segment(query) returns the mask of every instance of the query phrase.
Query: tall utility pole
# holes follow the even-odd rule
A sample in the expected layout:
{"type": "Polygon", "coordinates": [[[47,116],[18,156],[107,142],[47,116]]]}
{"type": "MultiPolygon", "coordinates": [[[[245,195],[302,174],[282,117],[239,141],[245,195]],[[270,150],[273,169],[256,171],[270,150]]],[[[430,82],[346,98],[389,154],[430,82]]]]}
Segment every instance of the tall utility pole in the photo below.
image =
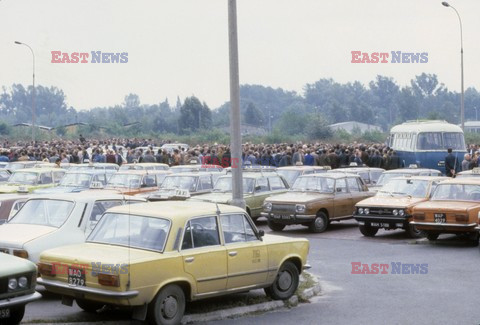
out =
{"type": "Polygon", "coordinates": [[[461,127],[463,131],[464,129],[465,120],[464,103],[464,75],[463,44],[463,31],[461,18],[457,10],[447,2],[445,1],[441,3],[443,6],[452,8],[455,12],[459,20],[460,30],[460,40],[461,68],[461,106],[460,110],[461,122],[461,127]]]}
{"type": "Polygon", "coordinates": [[[18,45],[23,45],[29,48],[32,54],[33,62],[33,80],[32,99],[32,139],[33,145],[35,142],[35,122],[36,118],[35,105],[35,57],[33,49],[27,44],[17,41],[13,42],[18,45]]]}
{"type": "Polygon", "coordinates": [[[246,207],[245,201],[243,197],[242,170],[242,163],[241,156],[242,152],[241,143],[241,132],[239,83],[238,41],[237,30],[236,0],[228,0],[228,22],[229,44],[229,59],[230,81],[230,102],[231,106],[230,113],[230,120],[231,140],[230,144],[231,150],[232,182],[232,205],[244,208],[246,207]]]}

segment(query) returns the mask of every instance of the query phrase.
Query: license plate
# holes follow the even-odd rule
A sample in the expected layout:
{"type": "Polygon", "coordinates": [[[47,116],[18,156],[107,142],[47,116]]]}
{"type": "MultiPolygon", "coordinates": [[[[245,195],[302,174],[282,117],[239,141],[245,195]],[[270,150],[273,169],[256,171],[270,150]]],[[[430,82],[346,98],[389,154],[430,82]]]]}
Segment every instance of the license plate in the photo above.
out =
{"type": "Polygon", "coordinates": [[[446,221],[446,215],[444,214],[440,214],[436,213],[435,215],[434,213],[434,219],[435,223],[445,223],[446,221]]]}
{"type": "Polygon", "coordinates": [[[81,269],[72,268],[68,268],[68,283],[73,286],[86,286],[85,273],[85,271],[81,269]]]}
{"type": "Polygon", "coordinates": [[[0,309],[0,319],[7,318],[11,317],[10,316],[10,309],[0,309]]]}
{"type": "Polygon", "coordinates": [[[290,215],[274,215],[274,218],[277,219],[290,219],[290,215]]]}
{"type": "Polygon", "coordinates": [[[371,225],[373,227],[385,228],[389,228],[391,226],[387,223],[382,223],[372,222],[371,225]]]}

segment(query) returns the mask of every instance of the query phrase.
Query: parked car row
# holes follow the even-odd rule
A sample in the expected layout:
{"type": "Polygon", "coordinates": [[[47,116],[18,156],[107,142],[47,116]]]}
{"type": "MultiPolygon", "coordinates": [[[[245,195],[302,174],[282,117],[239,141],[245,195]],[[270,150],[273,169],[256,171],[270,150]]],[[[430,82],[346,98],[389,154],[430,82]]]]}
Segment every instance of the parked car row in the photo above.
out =
{"type": "MultiPolygon", "coordinates": [[[[285,192],[289,185],[279,174],[251,171],[245,174],[245,190],[249,195],[247,210],[218,203],[231,195],[232,175],[208,169],[202,172],[174,173],[164,170],[121,170],[114,172],[94,168],[68,171],[58,185],[29,195],[0,194],[0,218],[8,221],[0,226],[0,263],[9,260],[13,268],[3,268],[0,272],[0,323],[17,323],[22,319],[26,304],[41,297],[35,290],[37,282],[51,292],[62,295],[62,302],[72,305],[74,299],[78,306],[88,312],[96,311],[106,305],[130,307],[134,319],[147,319],[156,324],[176,324],[181,321],[187,302],[216,296],[262,288],[274,299],[289,299],[298,287],[300,274],[309,267],[307,260],[309,245],[307,240],[265,234],[257,229],[250,215],[259,216],[263,202],[268,195],[285,192]]],[[[58,168],[33,168],[24,170],[50,170],[66,172],[58,168]]]]}

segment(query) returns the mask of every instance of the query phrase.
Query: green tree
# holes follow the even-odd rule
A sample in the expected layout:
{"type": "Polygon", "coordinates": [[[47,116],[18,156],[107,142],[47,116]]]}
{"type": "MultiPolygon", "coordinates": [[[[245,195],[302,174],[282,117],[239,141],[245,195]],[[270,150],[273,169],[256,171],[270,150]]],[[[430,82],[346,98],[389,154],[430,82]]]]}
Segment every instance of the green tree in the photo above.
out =
{"type": "Polygon", "coordinates": [[[264,116],[262,112],[252,103],[251,102],[247,104],[244,115],[244,122],[247,124],[251,125],[260,126],[264,124],[264,116]]]}

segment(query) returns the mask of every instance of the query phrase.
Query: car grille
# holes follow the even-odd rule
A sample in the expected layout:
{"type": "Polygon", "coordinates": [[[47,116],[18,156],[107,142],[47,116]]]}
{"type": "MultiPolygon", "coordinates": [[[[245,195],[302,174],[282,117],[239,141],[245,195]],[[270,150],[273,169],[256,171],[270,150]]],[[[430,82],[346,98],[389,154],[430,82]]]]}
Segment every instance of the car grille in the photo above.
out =
{"type": "Polygon", "coordinates": [[[293,204],[273,204],[272,207],[272,212],[286,212],[291,213],[295,212],[295,205],[293,204]]]}
{"type": "Polygon", "coordinates": [[[2,294],[7,293],[8,287],[8,278],[0,278],[0,294],[2,294]]]}
{"type": "Polygon", "coordinates": [[[370,208],[369,215],[393,215],[392,210],[393,209],[383,208],[370,208]]]}

